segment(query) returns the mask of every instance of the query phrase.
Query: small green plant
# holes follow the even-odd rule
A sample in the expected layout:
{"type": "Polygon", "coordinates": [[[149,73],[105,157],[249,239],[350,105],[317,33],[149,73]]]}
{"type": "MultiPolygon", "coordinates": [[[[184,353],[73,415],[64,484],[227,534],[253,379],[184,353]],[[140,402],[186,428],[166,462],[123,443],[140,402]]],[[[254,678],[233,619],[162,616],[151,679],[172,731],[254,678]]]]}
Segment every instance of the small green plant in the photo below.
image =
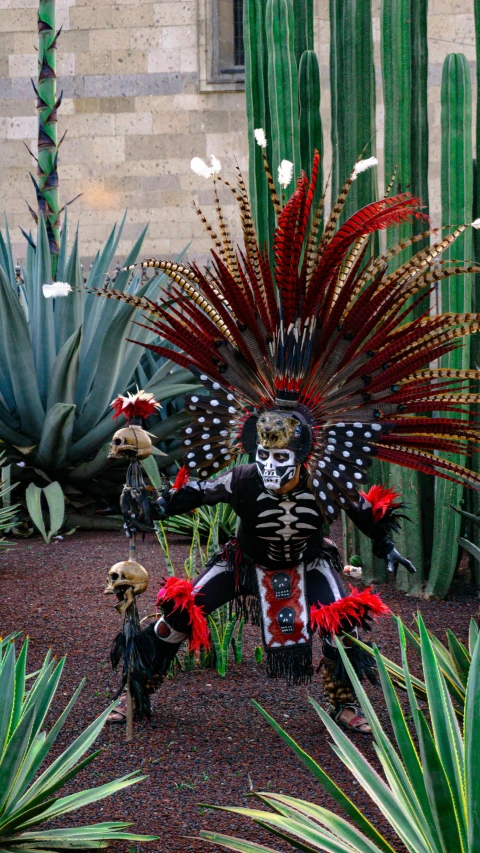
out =
{"type": "MultiPolygon", "coordinates": [[[[464,725],[462,731],[431,639],[420,616],[418,622],[421,658],[426,694],[426,707],[421,710],[414,692],[406,651],[406,637],[400,622],[399,629],[404,683],[407,689],[409,708],[405,714],[378,648],[374,650],[390,723],[388,732],[382,725],[353,669],[341,644],[337,641],[338,649],[372,731],[376,753],[383,769],[383,777],[312,697],[310,701],[334,743],[333,750],[390,826],[388,838],[356,804],[325,772],[258,704],[254,704],[266,720],[293,750],[349,819],[316,804],[295,797],[267,792],[254,794],[261,804],[272,809],[228,808],[224,810],[248,817],[296,850],[335,853],[394,853],[406,850],[410,853],[477,853],[480,834],[480,806],[478,728],[480,724],[480,637],[476,638],[466,689],[464,725]]],[[[214,832],[202,831],[200,837],[240,853],[274,853],[273,848],[214,832]]]]}
{"type": "Polygon", "coordinates": [[[259,664],[262,662],[263,658],[263,650],[261,646],[256,646],[254,650],[254,655],[256,663],[259,664]]]}
{"type": "Polygon", "coordinates": [[[221,677],[225,677],[228,666],[228,657],[230,645],[232,646],[236,662],[241,662],[243,641],[242,643],[244,621],[243,617],[239,619],[235,614],[230,615],[228,605],[224,605],[208,617],[209,628],[214,651],[214,663],[218,673],[221,677]],[[237,638],[234,637],[234,632],[238,622],[237,638]]]}
{"type": "MultiPolygon", "coordinates": [[[[0,454],[0,532],[9,532],[14,528],[17,515],[18,504],[11,504],[11,491],[15,488],[15,484],[11,485],[11,470],[10,466],[1,467],[4,460],[4,454],[0,454]]],[[[10,545],[0,538],[0,549],[4,548],[10,545]]]]}
{"type": "Polygon", "coordinates": [[[55,482],[50,483],[42,489],[31,482],[27,488],[26,493],[26,500],[28,512],[34,524],[41,534],[45,542],[49,543],[54,535],[59,533],[64,521],[65,513],[65,501],[63,492],[59,483],[55,482]],[[42,494],[45,498],[48,506],[50,525],[48,533],[45,526],[44,515],[42,505],[42,494]]]}
{"type": "Polygon", "coordinates": [[[0,643],[0,847],[3,853],[34,853],[107,847],[114,840],[140,842],[157,840],[156,836],[140,836],[129,831],[130,823],[119,821],[109,821],[95,824],[39,829],[42,824],[106,798],[146,779],[136,771],[92,789],[79,790],[64,796],[59,795],[60,789],[98,756],[100,750],[87,754],[100,733],[115,703],[108,708],[62,752],[45,767],[46,761],[78,697],[84,681],[77,689],[48,732],[45,728],[45,722],[55,697],[65,662],[65,657],[57,663],[49,651],[40,669],[31,676],[27,675],[28,640],[26,639],[17,657],[13,641],[0,643]]]}

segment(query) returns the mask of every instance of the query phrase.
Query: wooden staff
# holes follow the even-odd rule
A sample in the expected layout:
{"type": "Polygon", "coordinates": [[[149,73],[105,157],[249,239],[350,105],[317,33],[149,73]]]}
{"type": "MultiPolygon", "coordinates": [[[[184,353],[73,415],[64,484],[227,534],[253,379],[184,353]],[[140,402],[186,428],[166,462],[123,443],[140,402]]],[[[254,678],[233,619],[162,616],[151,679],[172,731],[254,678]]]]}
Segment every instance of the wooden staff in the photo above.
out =
{"type": "MultiPolygon", "coordinates": [[[[127,692],[126,723],[126,742],[131,742],[133,739],[133,715],[134,711],[133,706],[133,697],[131,692],[130,677],[128,673],[126,686],[127,692]]],[[[130,537],[129,544],[128,558],[131,562],[136,560],[136,532],[133,532],[130,537]]],[[[134,599],[127,610],[136,606],[134,599]]]]}

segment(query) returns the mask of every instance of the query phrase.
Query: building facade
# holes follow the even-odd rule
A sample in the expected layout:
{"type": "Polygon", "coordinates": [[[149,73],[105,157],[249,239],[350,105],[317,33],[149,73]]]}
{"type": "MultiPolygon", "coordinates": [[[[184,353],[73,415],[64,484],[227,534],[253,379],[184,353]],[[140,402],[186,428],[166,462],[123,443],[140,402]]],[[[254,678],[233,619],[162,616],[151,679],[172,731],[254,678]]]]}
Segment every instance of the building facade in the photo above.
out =
{"type": "MultiPolygon", "coordinates": [[[[188,257],[205,258],[209,243],[191,205],[194,198],[209,216],[212,207],[209,188],[189,170],[191,157],[215,154],[222,162],[225,174],[233,175],[234,157],[247,172],[247,150],[240,0],[57,0],[57,23],[63,27],[58,43],[57,66],[59,92],[63,88],[64,98],[59,115],[59,133],[68,132],[60,151],[59,172],[62,204],[80,193],[84,194],[70,207],[70,221],[80,221],[81,257],[91,258],[106,238],[111,227],[128,210],[127,218],[119,250],[125,254],[144,225],[150,223],[144,250],[145,256],[174,257],[189,244],[188,257]]],[[[30,78],[36,76],[36,20],[38,0],[0,0],[0,96],[1,206],[7,214],[16,255],[20,260],[26,252],[19,229],[32,227],[25,201],[34,204],[28,171],[35,172],[35,163],[23,143],[36,153],[36,112],[30,78]]],[[[474,69],[475,52],[473,0],[430,0],[429,21],[430,198],[433,220],[439,222],[440,196],[440,83],[443,58],[450,52],[464,52],[474,69]]],[[[315,0],[316,47],[322,71],[322,111],[326,168],[331,160],[329,77],[329,0],[315,0]]],[[[377,72],[377,153],[382,164],[383,110],[379,66],[380,0],[372,0],[377,72]]],[[[235,221],[231,197],[225,196],[225,213],[235,221]]]]}

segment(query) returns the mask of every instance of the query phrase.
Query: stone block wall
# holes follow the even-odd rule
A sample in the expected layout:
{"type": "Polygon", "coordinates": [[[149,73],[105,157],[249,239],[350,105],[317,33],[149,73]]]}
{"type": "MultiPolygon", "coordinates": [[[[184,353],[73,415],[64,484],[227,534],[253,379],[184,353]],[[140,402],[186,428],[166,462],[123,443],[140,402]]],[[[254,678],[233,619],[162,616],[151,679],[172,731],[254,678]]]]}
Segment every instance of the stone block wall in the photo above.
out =
{"type": "MultiPolygon", "coordinates": [[[[144,255],[173,257],[190,242],[188,257],[206,258],[209,243],[192,208],[192,198],[201,204],[207,217],[213,215],[209,188],[189,170],[191,157],[214,154],[222,160],[225,174],[233,175],[234,156],[246,173],[247,149],[244,92],[236,81],[221,84],[208,80],[211,23],[209,0],[57,0],[57,20],[63,27],[58,50],[59,89],[65,90],[59,118],[59,132],[68,131],[60,152],[59,169],[62,202],[83,193],[70,209],[70,220],[80,219],[82,257],[92,257],[106,238],[111,225],[129,210],[119,253],[126,253],[143,226],[150,222],[144,255]]],[[[24,256],[24,244],[19,229],[31,227],[25,200],[33,204],[32,187],[27,173],[36,167],[24,143],[35,153],[36,137],[35,103],[29,78],[36,75],[36,22],[37,0],[0,0],[0,97],[1,207],[7,212],[17,258],[24,256]]],[[[465,53],[474,72],[473,0],[430,0],[429,33],[430,174],[432,215],[438,222],[440,201],[440,85],[442,61],[452,50],[465,53]]],[[[316,45],[322,69],[322,113],[324,124],[326,170],[330,162],[329,41],[328,0],[316,0],[316,45]]],[[[379,50],[380,34],[379,14],[380,0],[373,0],[377,74],[378,155],[382,159],[383,119],[379,50]]],[[[224,196],[226,216],[235,224],[235,210],[228,195],[224,196]]]]}

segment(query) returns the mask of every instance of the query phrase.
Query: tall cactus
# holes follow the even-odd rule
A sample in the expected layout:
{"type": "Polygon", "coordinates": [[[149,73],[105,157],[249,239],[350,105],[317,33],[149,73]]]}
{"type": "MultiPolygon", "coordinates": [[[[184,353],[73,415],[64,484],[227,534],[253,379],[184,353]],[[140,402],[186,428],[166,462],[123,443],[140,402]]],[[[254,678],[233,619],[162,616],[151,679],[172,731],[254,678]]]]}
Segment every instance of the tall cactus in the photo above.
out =
{"type": "Polygon", "coordinates": [[[59,218],[59,199],[57,166],[58,152],[57,127],[57,110],[61,101],[61,96],[57,101],[56,78],[56,51],[58,34],[56,30],[56,0],[39,0],[38,17],[38,74],[36,87],[38,118],[38,159],[37,180],[33,179],[37,195],[38,215],[44,217],[52,259],[52,271],[54,276],[59,249],[60,227],[59,218]]]}
{"type": "MultiPolygon", "coordinates": [[[[422,195],[427,204],[428,161],[424,145],[426,139],[427,55],[426,26],[427,0],[381,0],[381,48],[385,112],[385,186],[389,185],[392,175],[396,172],[394,192],[410,191],[422,195]]],[[[389,483],[400,494],[407,507],[407,514],[414,523],[405,522],[401,533],[396,538],[398,546],[417,567],[417,574],[412,576],[400,567],[397,578],[397,587],[413,592],[419,591],[423,580],[424,558],[421,490],[423,479],[415,472],[392,466],[389,472],[389,483]]],[[[401,239],[414,233],[411,223],[387,230],[387,244],[390,248],[401,239]]],[[[417,247],[406,249],[394,259],[397,266],[409,258],[417,247]]]]}
{"type": "Polygon", "coordinates": [[[267,83],[267,51],[265,21],[265,0],[243,0],[243,26],[245,57],[245,74],[246,106],[248,129],[249,159],[249,182],[251,205],[261,248],[266,243],[270,246],[275,224],[274,212],[270,203],[270,197],[265,175],[261,148],[255,143],[254,128],[264,128],[269,145],[266,152],[271,151],[271,130],[267,83]]]}
{"type": "MultiPolygon", "coordinates": [[[[282,196],[282,190],[278,183],[277,177],[278,167],[284,158],[294,163],[294,175],[299,175],[300,165],[298,73],[295,55],[295,29],[293,5],[292,0],[267,0],[266,9],[266,26],[268,62],[267,67],[268,95],[271,124],[272,146],[270,153],[270,163],[278,194],[282,196]]],[[[293,191],[295,184],[293,181],[287,191],[288,196],[293,191]]]]}
{"type": "MultiPolygon", "coordinates": [[[[372,25],[371,0],[330,0],[330,23],[331,37],[330,60],[333,168],[332,177],[332,198],[337,196],[360,154],[365,149],[365,158],[375,154],[375,113],[376,101],[372,25]]],[[[343,213],[343,220],[377,197],[377,178],[375,169],[369,169],[360,175],[351,187],[343,213]]]]}
{"type": "MultiPolygon", "coordinates": [[[[472,116],[472,98],[469,66],[464,54],[449,54],[445,59],[442,75],[441,100],[441,137],[442,141],[441,166],[442,225],[458,224],[471,221],[473,205],[472,116]]],[[[448,591],[457,565],[458,549],[456,541],[460,528],[460,517],[450,509],[450,504],[457,507],[461,504],[464,490],[462,486],[441,479],[436,486],[432,563],[425,594],[443,597],[448,591]]],[[[441,294],[442,312],[472,312],[472,285],[471,276],[461,276],[442,283],[441,294]]],[[[456,369],[469,368],[470,347],[468,337],[462,346],[443,358],[443,365],[456,369]]],[[[468,229],[458,238],[454,251],[450,250],[444,257],[472,258],[472,229],[468,229]]],[[[465,457],[453,456],[454,461],[465,464],[465,457]]]]}
{"type": "MultiPolygon", "coordinates": [[[[323,160],[323,142],[322,125],[320,113],[320,71],[317,56],[313,50],[305,50],[302,54],[300,61],[298,79],[300,112],[299,119],[300,153],[301,167],[309,176],[312,168],[314,151],[318,150],[323,160]]],[[[315,199],[312,207],[314,211],[322,193],[323,181],[323,172],[321,159],[315,199]]]]}
{"type": "Polygon", "coordinates": [[[300,66],[301,57],[305,51],[314,51],[314,15],[313,0],[295,0],[294,7],[294,30],[295,54],[298,66],[300,66]]]}

